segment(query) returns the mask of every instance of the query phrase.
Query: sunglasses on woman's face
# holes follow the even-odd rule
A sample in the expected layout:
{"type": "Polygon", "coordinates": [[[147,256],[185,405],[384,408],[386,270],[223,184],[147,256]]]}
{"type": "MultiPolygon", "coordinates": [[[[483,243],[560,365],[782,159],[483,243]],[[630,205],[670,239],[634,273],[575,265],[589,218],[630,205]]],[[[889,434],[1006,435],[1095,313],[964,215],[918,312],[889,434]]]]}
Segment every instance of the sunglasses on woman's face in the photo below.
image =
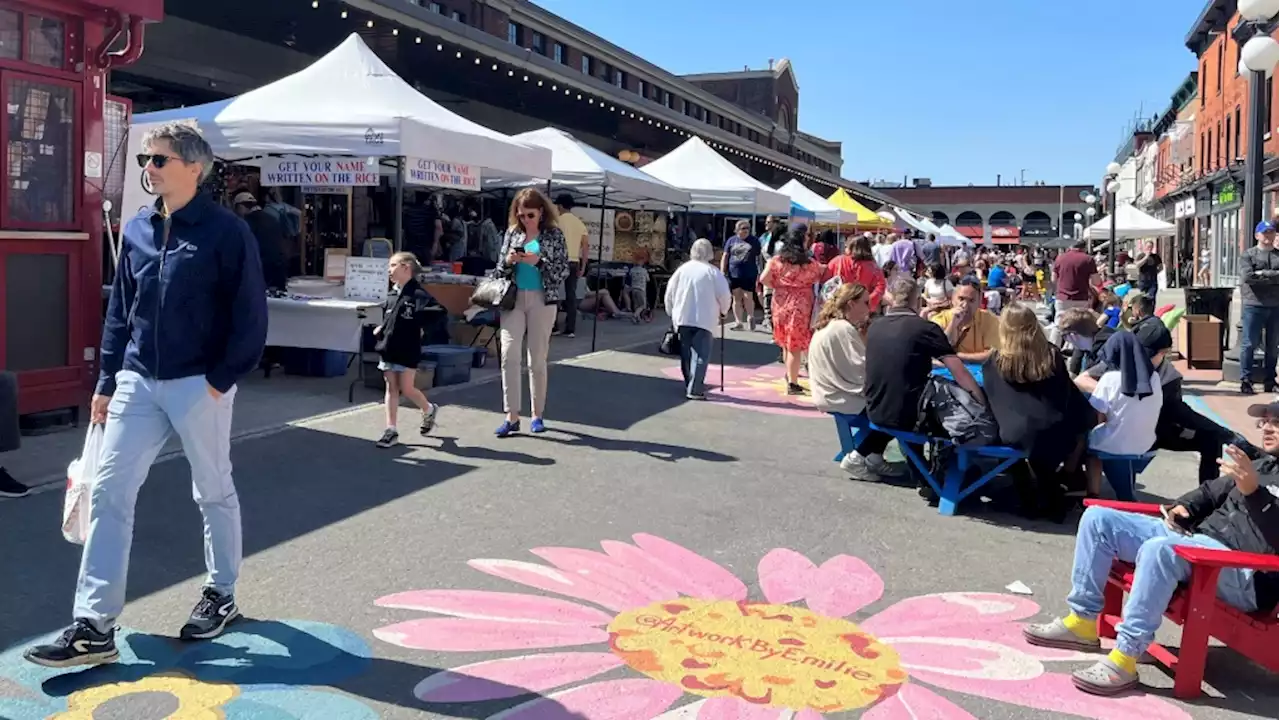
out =
{"type": "Polygon", "coordinates": [[[158,169],[163,169],[170,160],[178,160],[178,158],[161,154],[152,154],[140,153],[135,157],[140,168],[146,168],[149,163],[158,169]]]}
{"type": "Polygon", "coordinates": [[[541,211],[534,210],[529,211],[521,212],[521,217],[528,219],[534,219],[538,217],[541,211]]]}

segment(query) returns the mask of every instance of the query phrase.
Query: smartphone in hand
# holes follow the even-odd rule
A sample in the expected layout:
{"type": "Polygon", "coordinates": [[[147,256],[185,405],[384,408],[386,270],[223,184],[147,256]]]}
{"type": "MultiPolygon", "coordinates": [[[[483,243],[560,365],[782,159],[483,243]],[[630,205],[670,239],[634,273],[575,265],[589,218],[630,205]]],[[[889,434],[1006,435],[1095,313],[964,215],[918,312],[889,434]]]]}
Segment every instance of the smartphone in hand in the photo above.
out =
{"type": "Polygon", "coordinates": [[[1162,517],[1165,521],[1166,525],[1174,529],[1181,534],[1188,536],[1193,534],[1190,528],[1185,524],[1189,518],[1182,517],[1172,514],[1173,505],[1161,505],[1160,510],[1162,517]]]}

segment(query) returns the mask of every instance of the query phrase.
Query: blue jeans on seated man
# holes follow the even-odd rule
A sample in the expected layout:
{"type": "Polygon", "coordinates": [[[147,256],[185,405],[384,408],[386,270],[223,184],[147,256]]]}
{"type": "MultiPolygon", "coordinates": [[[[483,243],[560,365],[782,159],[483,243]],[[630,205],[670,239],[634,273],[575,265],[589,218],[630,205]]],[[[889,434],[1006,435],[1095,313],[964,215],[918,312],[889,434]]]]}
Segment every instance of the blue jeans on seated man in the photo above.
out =
{"type": "MultiPolygon", "coordinates": [[[[1133,585],[1122,610],[1122,621],[1117,627],[1116,649],[1131,657],[1139,657],[1152,642],[1178,584],[1190,578],[1191,564],[1174,554],[1176,546],[1192,546],[1215,549],[1229,549],[1219,541],[1202,534],[1186,536],[1169,529],[1161,518],[1092,506],[1083,513],[1078,529],[1072,575],[1072,588],[1066,602],[1078,617],[1093,619],[1102,613],[1105,589],[1113,559],[1136,564],[1133,585]]],[[[1252,570],[1224,568],[1220,571],[1216,596],[1246,613],[1257,610],[1252,570]]]]}
{"type": "Polygon", "coordinates": [[[1242,308],[1241,322],[1242,332],[1240,354],[1241,380],[1252,382],[1252,374],[1255,348],[1261,343],[1264,351],[1263,377],[1265,386],[1272,387],[1276,381],[1278,331],[1280,324],[1280,307],[1246,306],[1242,308]]]}
{"type": "Polygon", "coordinates": [[[217,400],[211,396],[206,378],[199,376],[157,381],[126,370],[117,374],[117,388],[110,400],[100,466],[91,491],[90,527],[83,552],[75,600],[73,618],[89,620],[100,632],[109,631],[125,605],[127,576],[137,496],[155,460],[172,433],[177,433],[191,468],[193,496],[203,516],[204,557],[208,573],[205,584],[221,593],[233,595],[242,557],[241,513],[237,493],[233,483],[230,450],[231,423],[235,386],[217,400]]]}
{"type": "Polygon", "coordinates": [[[705,392],[705,377],[711,354],[713,336],[707,329],[691,326],[679,326],[677,332],[680,344],[681,368],[687,394],[699,395],[705,392]]]}

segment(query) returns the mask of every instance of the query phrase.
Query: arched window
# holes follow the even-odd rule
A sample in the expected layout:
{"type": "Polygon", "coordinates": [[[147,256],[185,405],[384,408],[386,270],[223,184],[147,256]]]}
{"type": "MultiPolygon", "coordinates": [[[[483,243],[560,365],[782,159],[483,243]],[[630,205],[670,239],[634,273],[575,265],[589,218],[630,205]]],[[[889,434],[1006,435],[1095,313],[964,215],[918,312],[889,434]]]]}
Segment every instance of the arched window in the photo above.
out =
{"type": "Polygon", "coordinates": [[[947,214],[939,211],[933,211],[931,214],[932,218],[932,222],[940,227],[950,223],[950,220],[947,214]]]}
{"type": "Polygon", "coordinates": [[[1046,213],[1039,211],[1031,211],[1023,218],[1023,226],[1044,227],[1051,227],[1053,223],[1051,217],[1046,213]]]}
{"type": "Polygon", "coordinates": [[[1016,219],[1012,213],[1005,211],[998,211],[993,213],[990,219],[990,225],[994,227],[999,226],[1011,226],[1016,225],[1016,219]]]}
{"type": "Polygon", "coordinates": [[[983,222],[981,215],[972,211],[965,211],[956,217],[955,226],[981,226],[983,222]]]}

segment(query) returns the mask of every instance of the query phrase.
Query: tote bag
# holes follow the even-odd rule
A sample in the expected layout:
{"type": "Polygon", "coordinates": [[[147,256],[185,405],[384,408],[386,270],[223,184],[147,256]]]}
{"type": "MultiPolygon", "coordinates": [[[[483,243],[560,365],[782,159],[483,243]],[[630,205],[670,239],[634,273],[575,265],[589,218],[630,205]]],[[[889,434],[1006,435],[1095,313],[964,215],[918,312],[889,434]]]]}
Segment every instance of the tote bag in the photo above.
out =
{"type": "Polygon", "coordinates": [[[62,532],[65,539],[72,543],[82,545],[86,542],[89,525],[92,484],[97,474],[101,457],[103,444],[104,426],[96,423],[90,425],[80,457],[70,463],[67,473],[67,483],[63,511],[62,532]]]}

